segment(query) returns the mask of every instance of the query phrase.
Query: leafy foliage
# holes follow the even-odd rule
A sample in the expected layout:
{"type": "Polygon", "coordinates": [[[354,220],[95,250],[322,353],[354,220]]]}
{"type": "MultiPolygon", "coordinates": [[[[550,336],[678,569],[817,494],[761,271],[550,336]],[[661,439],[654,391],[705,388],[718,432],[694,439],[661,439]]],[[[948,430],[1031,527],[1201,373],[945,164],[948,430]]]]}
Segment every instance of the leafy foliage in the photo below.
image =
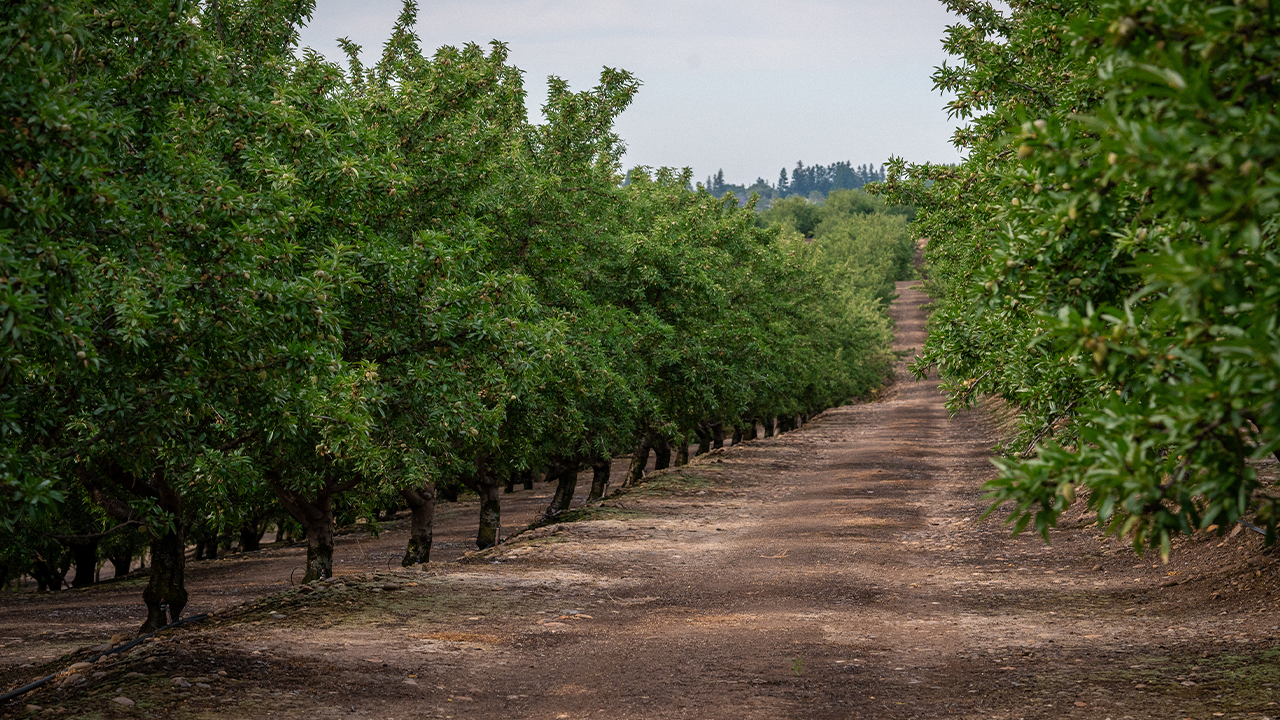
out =
{"type": "Polygon", "coordinates": [[[955,138],[970,158],[958,168],[893,164],[886,192],[920,207],[919,234],[929,238],[930,289],[938,300],[920,369],[933,364],[943,372],[953,407],[962,407],[984,392],[997,395],[1021,408],[1025,426],[991,485],[995,502],[1015,502],[1017,530],[1031,522],[1044,533],[1083,487],[1102,524],[1167,553],[1172,535],[1228,525],[1254,511],[1274,540],[1280,500],[1259,476],[1258,467],[1280,448],[1280,408],[1274,400],[1277,387],[1276,181],[1276,87],[1271,81],[1279,46],[1272,6],[1265,2],[1078,0],[1050,5],[1015,1],[1005,13],[983,2],[949,2],[968,21],[950,29],[946,45],[961,64],[938,69],[935,84],[957,94],[951,112],[971,121],[955,138]]]}

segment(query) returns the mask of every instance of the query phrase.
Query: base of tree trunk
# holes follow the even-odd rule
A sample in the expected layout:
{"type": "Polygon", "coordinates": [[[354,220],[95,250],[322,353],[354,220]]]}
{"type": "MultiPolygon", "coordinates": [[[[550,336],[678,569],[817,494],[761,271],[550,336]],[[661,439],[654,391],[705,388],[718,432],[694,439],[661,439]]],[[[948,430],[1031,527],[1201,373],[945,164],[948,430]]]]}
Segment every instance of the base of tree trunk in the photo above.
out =
{"type": "Polygon", "coordinates": [[[671,459],[671,449],[669,440],[665,437],[661,436],[654,442],[655,464],[655,470],[665,469],[670,467],[671,459]]]}
{"type": "Polygon", "coordinates": [[[173,530],[153,539],[150,545],[151,563],[149,581],[142,594],[148,615],[140,630],[141,634],[151,632],[178,620],[188,601],[188,594],[185,588],[185,544],[180,534],[173,530]]]}
{"type": "Polygon", "coordinates": [[[495,481],[479,482],[476,488],[481,502],[479,526],[477,536],[477,547],[482,550],[497,545],[501,524],[501,513],[499,487],[495,481]]]}
{"type": "Polygon", "coordinates": [[[435,504],[435,485],[429,483],[421,487],[400,491],[410,510],[410,532],[405,555],[402,560],[402,567],[429,562],[432,542],[435,504]]]}
{"type": "Polygon", "coordinates": [[[578,470],[576,464],[561,470],[558,474],[556,491],[544,515],[548,518],[555,516],[570,509],[571,504],[576,488],[578,477],[578,470]]]}
{"type": "Polygon", "coordinates": [[[588,502],[596,501],[604,497],[610,479],[611,471],[611,461],[607,458],[599,458],[591,461],[593,472],[592,485],[588,498],[588,502]]]}

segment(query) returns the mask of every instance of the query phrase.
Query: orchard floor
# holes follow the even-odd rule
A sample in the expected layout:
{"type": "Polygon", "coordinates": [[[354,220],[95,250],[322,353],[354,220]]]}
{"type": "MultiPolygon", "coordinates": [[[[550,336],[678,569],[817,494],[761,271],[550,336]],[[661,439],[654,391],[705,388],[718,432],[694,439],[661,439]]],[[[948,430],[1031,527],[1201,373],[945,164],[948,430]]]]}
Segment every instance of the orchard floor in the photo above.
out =
{"type": "MultiPolygon", "coordinates": [[[[878,402],[830,410],[796,432],[712,453],[675,472],[654,473],[642,487],[581,513],[581,520],[534,530],[496,548],[462,558],[476,512],[470,502],[443,506],[435,561],[421,570],[397,568],[405,530],[393,524],[378,538],[347,534],[339,544],[336,580],[305,593],[289,584],[303,551],[289,547],[191,565],[192,612],[220,611],[10,704],[7,712],[73,717],[275,718],[1060,718],[1280,718],[1280,580],[1275,559],[1251,531],[1184,541],[1167,564],[1134,554],[1073,515],[1046,546],[1036,535],[1011,539],[999,516],[979,521],[993,430],[984,412],[948,418],[934,381],[913,381],[904,373],[878,402]]],[[[81,658],[64,654],[140,625],[140,579],[50,596],[4,595],[0,609],[0,678],[11,688],[81,658]]],[[[905,283],[896,307],[899,350],[920,346],[924,296],[905,283]]],[[[539,511],[550,493],[540,490],[506,496],[506,526],[516,528],[539,511]]]]}

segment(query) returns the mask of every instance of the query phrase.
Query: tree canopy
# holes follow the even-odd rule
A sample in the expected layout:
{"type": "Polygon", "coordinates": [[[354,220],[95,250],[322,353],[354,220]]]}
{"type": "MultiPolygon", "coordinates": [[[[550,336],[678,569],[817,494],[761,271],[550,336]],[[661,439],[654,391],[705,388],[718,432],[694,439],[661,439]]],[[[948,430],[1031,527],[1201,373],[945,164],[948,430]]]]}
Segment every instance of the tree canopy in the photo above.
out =
{"type": "Polygon", "coordinates": [[[1280,497],[1258,469],[1280,449],[1276,253],[1276,86],[1271,80],[1280,45],[1268,2],[1072,0],[1059,3],[1010,2],[1006,10],[986,2],[946,2],[965,21],[949,29],[945,47],[958,61],[937,69],[935,85],[955,94],[951,114],[968,122],[955,136],[969,158],[957,168],[891,162],[886,195],[919,207],[918,234],[928,239],[929,288],[937,299],[921,370],[934,365],[942,372],[953,408],[965,407],[982,394],[997,395],[1021,410],[1022,432],[1006,446],[992,498],[1015,504],[1016,525],[1046,532],[1082,489],[1101,523],[1135,543],[1168,551],[1172,536],[1228,527],[1251,514],[1274,541],[1280,497]]]}
{"type": "MultiPolygon", "coordinates": [[[[561,472],[563,484],[582,467],[664,443],[681,443],[710,425],[755,426],[756,419],[810,414],[870,393],[889,368],[882,286],[900,273],[892,243],[839,252],[756,222],[755,209],[693,188],[689,171],[638,168],[623,178],[614,121],[640,86],[626,71],[605,68],[596,87],[576,92],[553,77],[542,124],[528,122],[522,76],[501,43],[424,51],[413,33],[417,8],[408,1],[377,63],[365,68],[351,43],[345,68],[294,45],[312,8],[307,0],[170,5],[120,0],[112,3],[10,3],[0,10],[0,134],[7,149],[0,166],[0,477],[3,491],[4,576],[31,571],[34,556],[58,566],[54,535],[122,554],[125,568],[141,537],[150,547],[149,628],[177,618],[186,604],[183,571],[187,541],[235,528],[260,536],[267,507],[283,508],[308,541],[308,580],[329,574],[337,507],[368,513],[399,497],[422,511],[405,562],[429,557],[429,510],[437,487],[468,487],[482,497],[479,546],[497,542],[499,484],[518,474],[561,472]]],[[[47,571],[58,585],[66,565],[47,571]]],[[[831,227],[831,238],[861,231],[831,227]]]]}

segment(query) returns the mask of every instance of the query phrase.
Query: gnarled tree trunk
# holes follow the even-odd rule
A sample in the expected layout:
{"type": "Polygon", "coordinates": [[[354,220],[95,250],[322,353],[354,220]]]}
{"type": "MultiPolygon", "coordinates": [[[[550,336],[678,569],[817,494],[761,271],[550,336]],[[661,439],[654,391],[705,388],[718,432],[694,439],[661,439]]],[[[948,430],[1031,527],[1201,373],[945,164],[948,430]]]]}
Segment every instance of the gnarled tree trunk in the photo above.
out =
{"type": "Polygon", "coordinates": [[[717,422],[711,426],[713,441],[713,446],[716,450],[724,447],[724,441],[725,437],[724,432],[724,426],[723,422],[717,422]]]}
{"type": "Polygon", "coordinates": [[[671,450],[670,441],[664,436],[658,436],[654,443],[655,463],[655,470],[665,469],[670,467],[671,457],[671,450]]]}
{"type": "Polygon", "coordinates": [[[688,464],[689,460],[689,439],[687,433],[683,433],[677,438],[678,446],[676,450],[675,466],[684,466],[688,464]]]}
{"type": "Polygon", "coordinates": [[[433,535],[435,500],[435,483],[427,483],[420,487],[403,489],[399,492],[410,509],[410,531],[406,552],[402,560],[402,566],[406,567],[416,564],[429,562],[433,535]]]}
{"type": "Polygon", "coordinates": [[[480,515],[476,541],[478,549],[482,550],[496,545],[499,539],[501,524],[500,484],[490,469],[487,458],[481,457],[475,461],[476,476],[462,480],[466,485],[477,493],[480,499],[480,515]]]}
{"type": "Polygon", "coordinates": [[[705,454],[711,450],[712,434],[709,428],[705,425],[699,424],[694,431],[698,440],[698,445],[694,456],[705,454]]]}
{"type": "Polygon", "coordinates": [[[590,463],[593,469],[593,474],[592,485],[588,499],[588,503],[603,498],[606,492],[611,473],[611,462],[609,458],[601,458],[597,457],[592,459],[590,463]]]}
{"type": "Polygon", "coordinates": [[[188,594],[185,588],[185,543],[180,532],[171,529],[153,538],[150,547],[151,564],[148,584],[142,593],[149,615],[140,630],[141,634],[151,632],[180,619],[188,600],[188,594]]]}
{"type": "Polygon", "coordinates": [[[94,584],[97,564],[99,539],[72,541],[70,547],[76,572],[72,582],[72,588],[88,587],[94,584]]]}
{"type": "Polygon", "coordinates": [[[334,534],[335,527],[333,501],[334,496],[358,486],[361,478],[357,476],[341,484],[334,478],[327,478],[324,486],[311,498],[284,485],[279,472],[272,470],[267,472],[266,477],[286,511],[303,526],[308,546],[306,570],[302,582],[306,583],[332,577],[334,534]]]}
{"type": "Polygon", "coordinates": [[[578,478],[578,461],[572,461],[557,472],[557,485],[556,490],[543,517],[551,518],[569,509],[575,492],[578,478]]]}
{"type": "Polygon", "coordinates": [[[631,487],[638,483],[643,477],[651,449],[651,440],[648,435],[642,435],[636,443],[627,476],[624,480],[623,487],[631,487]]]}

